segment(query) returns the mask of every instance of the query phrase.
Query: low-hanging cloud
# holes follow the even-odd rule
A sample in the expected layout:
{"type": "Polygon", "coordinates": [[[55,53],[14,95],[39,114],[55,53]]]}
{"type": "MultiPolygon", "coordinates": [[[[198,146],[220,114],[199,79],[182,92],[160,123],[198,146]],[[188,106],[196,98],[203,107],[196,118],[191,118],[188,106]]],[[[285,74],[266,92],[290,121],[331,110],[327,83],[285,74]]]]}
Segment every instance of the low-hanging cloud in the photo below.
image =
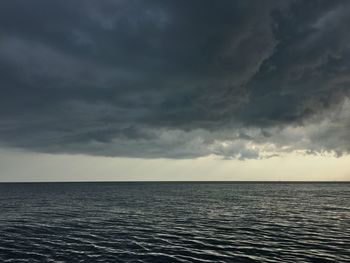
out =
{"type": "Polygon", "coordinates": [[[182,1],[161,0],[141,1],[134,0],[122,1],[12,1],[0,2],[0,145],[50,153],[81,153],[91,155],[118,156],[148,158],[192,158],[214,154],[228,159],[265,158],[294,151],[309,153],[334,152],[337,156],[350,151],[349,125],[350,41],[350,3],[346,1],[222,1],[218,2],[198,0],[182,1]]]}

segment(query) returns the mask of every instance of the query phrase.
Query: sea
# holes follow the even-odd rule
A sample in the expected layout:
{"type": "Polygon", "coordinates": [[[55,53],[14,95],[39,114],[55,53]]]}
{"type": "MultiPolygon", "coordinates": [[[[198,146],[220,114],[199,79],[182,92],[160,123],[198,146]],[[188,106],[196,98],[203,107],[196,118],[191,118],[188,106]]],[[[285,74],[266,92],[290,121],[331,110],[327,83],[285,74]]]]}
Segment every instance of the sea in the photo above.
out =
{"type": "Polygon", "coordinates": [[[316,262],[350,262],[350,183],[326,183],[230,182],[88,182],[84,183],[0,183],[0,262],[188,262],[316,262]]]}

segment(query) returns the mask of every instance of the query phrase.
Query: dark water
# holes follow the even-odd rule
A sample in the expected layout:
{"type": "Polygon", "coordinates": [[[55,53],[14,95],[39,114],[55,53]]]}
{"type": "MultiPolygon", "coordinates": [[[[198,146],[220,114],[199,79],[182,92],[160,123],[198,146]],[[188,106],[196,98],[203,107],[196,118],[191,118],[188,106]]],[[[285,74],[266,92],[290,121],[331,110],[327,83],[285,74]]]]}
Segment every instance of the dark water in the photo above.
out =
{"type": "Polygon", "coordinates": [[[218,184],[210,183],[65,183],[43,184],[0,184],[0,262],[294,262],[350,262],[350,184],[342,183],[323,184],[229,183],[218,184]]]}

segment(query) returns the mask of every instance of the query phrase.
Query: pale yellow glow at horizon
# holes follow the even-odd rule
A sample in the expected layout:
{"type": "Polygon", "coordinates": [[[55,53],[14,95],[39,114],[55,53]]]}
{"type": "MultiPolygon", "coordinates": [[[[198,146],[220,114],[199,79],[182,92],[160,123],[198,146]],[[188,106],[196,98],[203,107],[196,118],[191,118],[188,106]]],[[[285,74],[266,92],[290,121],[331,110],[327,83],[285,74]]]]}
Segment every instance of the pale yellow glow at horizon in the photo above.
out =
{"type": "Polygon", "coordinates": [[[350,181],[350,155],[341,157],[302,155],[290,154],[286,156],[260,160],[221,160],[211,156],[202,158],[182,160],[160,159],[146,159],[99,157],[79,155],[26,153],[12,150],[1,150],[0,155],[0,181],[4,182],[17,181],[141,181],[190,181],[194,180],[209,181],[221,180],[236,181],[263,181],[267,180],[278,181],[350,181]]]}

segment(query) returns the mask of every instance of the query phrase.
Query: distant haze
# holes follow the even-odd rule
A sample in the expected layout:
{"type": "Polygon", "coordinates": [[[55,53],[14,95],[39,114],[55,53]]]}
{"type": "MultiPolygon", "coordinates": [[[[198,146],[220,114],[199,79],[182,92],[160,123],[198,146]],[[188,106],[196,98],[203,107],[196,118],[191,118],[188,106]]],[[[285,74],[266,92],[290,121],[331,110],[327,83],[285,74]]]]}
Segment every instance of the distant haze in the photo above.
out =
{"type": "Polygon", "coordinates": [[[252,159],[243,161],[237,160],[221,160],[213,156],[191,159],[178,160],[174,159],[149,159],[131,158],[99,157],[79,155],[47,154],[23,153],[16,151],[1,151],[0,156],[0,181],[4,182],[41,181],[164,181],[191,181],[195,180],[204,181],[328,181],[350,181],[350,174],[349,170],[350,156],[336,157],[317,156],[311,155],[305,156],[295,155],[259,160],[252,159]]]}

